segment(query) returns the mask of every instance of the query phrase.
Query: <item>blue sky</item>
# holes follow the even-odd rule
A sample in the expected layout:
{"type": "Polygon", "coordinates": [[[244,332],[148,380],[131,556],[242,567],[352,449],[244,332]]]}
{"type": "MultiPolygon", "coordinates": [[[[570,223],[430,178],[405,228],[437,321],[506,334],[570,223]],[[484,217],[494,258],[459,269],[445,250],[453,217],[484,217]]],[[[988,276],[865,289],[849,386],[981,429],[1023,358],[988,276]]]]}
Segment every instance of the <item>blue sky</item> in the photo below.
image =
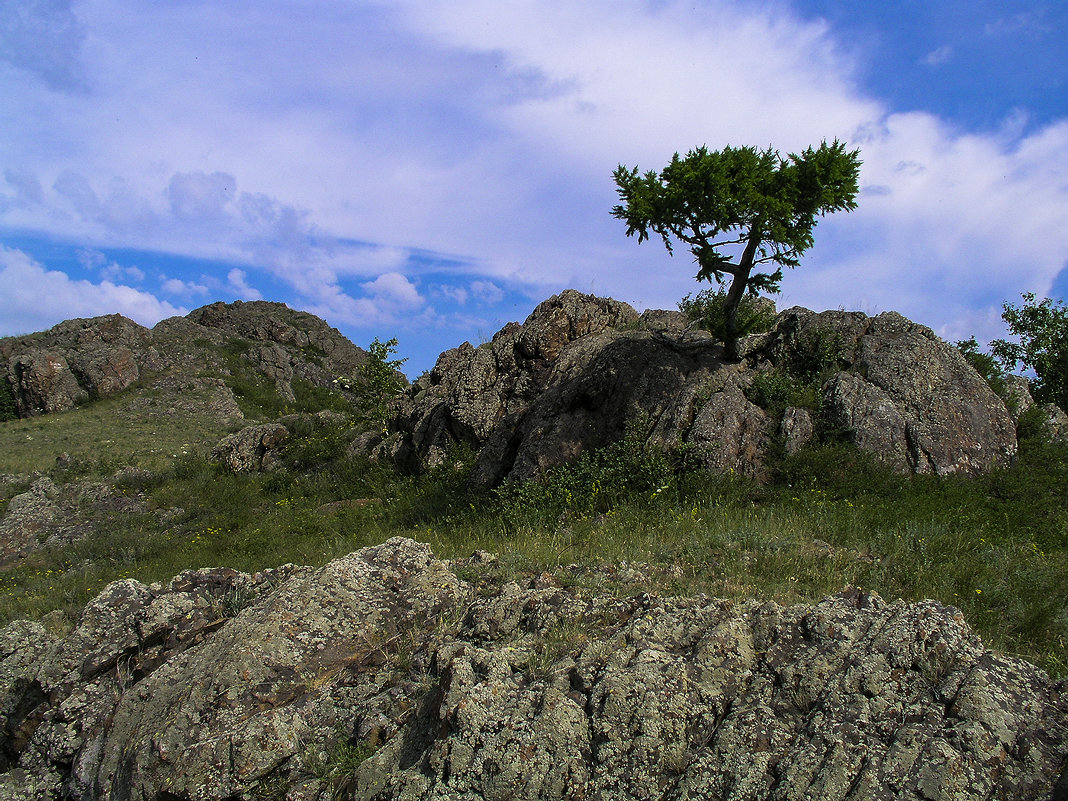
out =
{"type": "Polygon", "coordinates": [[[654,169],[697,145],[770,145],[786,153],[836,137],[862,150],[859,209],[823,219],[801,267],[785,275],[779,306],[898,310],[950,339],[1001,336],[1000,305],[1026,291],[1063,299],[1068,291],[1068,4],[1060,0],[902,0],[892,3],[821,0],[766,2],[411,0],[261,0],[257,4],[191,0],[0,0],[0,335],[42,330],[66,318],[120,312],[147,325],[216,300],[268,298],[319,314],[360,345],[397,336],[411,376],[431,367],[438,353],[467,339],[476,344],[566,286],[615,297],[641,308],[673,308],[681,296],[700,289],[685,250],[670,258],[658,242],[638,244],[608,212],[617,200],[611,174],[618,163],[654,169]]]}

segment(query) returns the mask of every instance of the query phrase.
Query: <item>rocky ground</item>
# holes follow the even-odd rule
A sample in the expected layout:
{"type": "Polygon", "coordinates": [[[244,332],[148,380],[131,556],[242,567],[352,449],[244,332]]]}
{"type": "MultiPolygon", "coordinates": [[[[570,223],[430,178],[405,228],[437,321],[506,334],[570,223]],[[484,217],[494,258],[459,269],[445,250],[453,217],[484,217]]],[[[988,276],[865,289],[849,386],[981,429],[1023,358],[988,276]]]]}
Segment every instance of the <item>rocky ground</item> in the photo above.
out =
{"type": "Polygon", "coordinates": [[[451,565],[435,559],[426,545],[397,538],[314,569],[288,566],[252,576],[223,570],[187,571],[165,586],[116,581],[88,606],[74,630],[64,634],[21,620],[0,631],[0,798],[235,799],[239,798],[514,799],[1061,799],[1068,788],[1068,692],[1026,662],[985,650],[957,610],[934,603],[890,603],[856,588],[807,606],[650,596],[606,597],[535,575],[525,583],[493,581],[493,557],[484,553],[451,565]]]}
{"type": "MultiPolygon", "coordinates": [[[[128,579],[109,584],[71,629],[59,617],[13,622],[0,632],[0,798],[23,799],[455,799],[1068,799],[1068,687],[1023,661],[985,649],[956,609],[933,602],[889,603],[856,587],[808,606],[659,596],[643,591],[642,566],[602,568],[638,578],[631,593],[595,589],[577,573],[502,579],[487,552],[447,564],[412,540],[394,539],[315,568],[288,565],[250,575],[223,568],[184,572],[167,583],[147,585],[128,579]]],[[[540,305],[523,324],[508,324],[489,343],[446,351],[433,369],[394,399],[387,431],[353,432],[352,451],[418,470],[441,464],[460,445],[474,451],[473,483],[483,486],[528,479],[629,433],[708,468],[760,477],[770,459],[821,438],[844,438],[906,473],[983,473],[1016,453],[1016,417],[1030,400],[1020,385],[1010,410],[955,349],[901,315],[786,310],[769,331],[743,340],[741,361],[726,360],[720,343],[675,312],[637,312],[624,303],[568,291],[540,305]]],[[[202,414],[234,431],[241,423],[235,379],[262,378],[286,404],[302,381],[322,389],[355,370],[367,355],[313,316],[261,302],[210,306],[146,329],[118,316],[66,322],[46,333],[0,340],[0,369],[17,415],[27,417],[69,409],[90,399],[121,396],[145,412],[202,414]]],[[[0,516],[0,565],[44,544],[65,544],[92,530],[86,524],[143,507],[136,481],[58,476],[0,477],[12,487],[0,516]]],[[[324,415],[258,420],[217,443],[212,457],[233,471],[271,470],[296,428],[337,423],[324,415]]],[[[1044,409],[1051,437],[1068,430],[1063,411],[1044,409]]]]}

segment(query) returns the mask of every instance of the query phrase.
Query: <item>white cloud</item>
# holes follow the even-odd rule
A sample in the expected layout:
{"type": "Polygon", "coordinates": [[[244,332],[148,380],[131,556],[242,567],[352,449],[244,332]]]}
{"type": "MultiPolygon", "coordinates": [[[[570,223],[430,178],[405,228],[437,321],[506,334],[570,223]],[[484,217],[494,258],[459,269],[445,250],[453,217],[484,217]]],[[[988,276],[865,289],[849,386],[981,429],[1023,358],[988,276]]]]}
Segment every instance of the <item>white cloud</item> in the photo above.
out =
{"type": "Polygon", "coordinates": [[[467,303],[468,297],[468,291],[463,287],[444,284],[433,285],[432,290],[435,295],[445,298],[461,306],[467,303]]]}
{"type": "Polygon", "coordinates": [[[361,283],[361,287],[375,302],[384,303],[397,308],[416,308],[422,305],[424,301],[415,285],[410,282],[405,276],[395,272],[381,274],[375,281],[361,283]]]}
{"type": "Polygon", "coordinates": [[[64,319],[119,313],[149,327],[163,318],[187,313],[186,309],[174,306],[146,292],[106,280],[96,283],[85,280],[73,280],[63,272],[47,269],[21,251],[0,245],[0,295],[5,299],[3,313],[0,317],[0,335],[22,334],[46,329],[64,319]]]}
{"type": "MultiPolygon", "coordinates": [[[[93,93],[49,92],[25,78],[28,62],[0,68],[0,165],[7,187],[0,199],[0,226],[100,247],[124,247],[211,259],[241,266],[225,278],[236,296],[259,297],[256,268],[293,292],[292,299],[340,320],[399,320],[433,313],[414,280],[435,270],[416,256],[445,254],[455,266],[454,297],[498,304],[503,286],[542,295],[568,284],[645,305],[670,306],[693,287],[694,268],[684,251],[670,260],[657,243],[638,245],[608,213],[616,198],[610,172],[618,162],[660,169],[673,152],[699,145],[754,144],[792,151],[834,136],[862,147],[864,191],[858,211],[823,221],[804,267],[787,275],[783,287],[793,300],[815,306],[861,303],[906,311],[935,326],[948,325],[1028,289],[1043,292],[1068,259],[1062,215],[1068,203],[1066,122],[1029,129],[1020,110],[996,132],[972,134],[951,128],[932,115],[901,113],[860,92],[852,62],[826,23],[803,21],[782,2],[764,7],[729,0],[567,3],[560,0],[353,3],[325,0],[310,14],[303,6],[267,0],[253,7],[112,0],[77,5],[79,20],[66,0],[31,0],[37,19],[71,25],[72,54],[54,84],[73,86],[83,73],[93,93]]],[[[190,292],[211,282],[180,275],[190,292]]]]}
{"type": "Polygon", "coordinates": [[[482,302],[488,304],[495,304],[501,301],[504,296],[503,290],[491,281],[473,281],[470,285],[472,293],[482,302]]]}
{"type": "Polygon", "coordinates": [[[176,217],[187,219],[217,218],[223,215],[225,208],[237,194],[236,179],[231,175],[221,172],[215,172],[210,175],[202,172],[188,172],[173,174],[167,188],[167,195],[171,210],[176,217]]]}
{"type": "Polygon", "coordinates": [[[87,88],[81,65],[81,46],[85,38],[84,27],[73,12],[70,0],[8,0],[0,4],[0,60],[20,70],[36,75],[50,88],[62,91],[81,91],[87,88]]]}
{"type": "Polygon", "coordinates": [[[247,283],[247,277],[245,271],[237,268],[232,268],[227,275],[228,289],[241,300],[257,300],[262,299],[262,295],[259,291],[247,283]]]}
{"type": "Polygon", "coordinates": [[[187,296],[207,295],[210,291],[208,287],[204,285],[185,281],[175,278],[165,279],[161,282],[161,289],[165,292],[172,295],[187,296]]]}

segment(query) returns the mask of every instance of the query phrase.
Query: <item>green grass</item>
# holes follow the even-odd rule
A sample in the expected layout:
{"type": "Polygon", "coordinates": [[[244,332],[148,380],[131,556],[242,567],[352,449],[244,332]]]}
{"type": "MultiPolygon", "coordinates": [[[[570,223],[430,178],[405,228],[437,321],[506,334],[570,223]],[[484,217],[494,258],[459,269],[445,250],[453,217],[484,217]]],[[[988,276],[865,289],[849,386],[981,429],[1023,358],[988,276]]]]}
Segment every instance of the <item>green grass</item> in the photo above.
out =
{"type": "Polygon", "coordinates": [[[1068,448],[1025,441],[1017,463],[977,479],[896,475],[847,445],[813,447],[776,465],[769,483],[687,471],[685,455],[644,454],[630,440],[588,456],[538,482],[487,493],[469,492],[465,483],[470,454],[457,453],[443,468],[419,477],[401,475],[381,465],[343,457],[351,431],[341,426],[311,429],[291,441],[283,460],[289,467],[276,473],[238,476],[222,472],[196,451],[121,489],[146,495],[145,513],[101,522],[96,533],[71,548],[41,551],[0,575],[0,621],[61,610],[69,619],[111,579],[130,576],[146,582],[168,579],[185,568],[223,565],[251,571],[289,562],[315,565],[398,534],[430,543],[439,558],[463,558],[480,548],[499,554],[499,565],[462,576],[476,582],[499,581],[550,571],[567,584],[613,593],[707,594],[735,598],[759,597],[786,603],[813,601],[853,584],[877,591],[887,600],[931,598],[959,608],[988,645],[1032,660],[1058,677],[1068,673],[1068,448]]]}
{"type": "Polygon", "coordinates": [[[0,473],[17,474],[47,471],[54,467],[58,454],[67,453],[83,473],[87,471],[103,475],[114,471],[117,467],[129,465],[155,470],[165,470],[176,458],[208,442],[215,442],[230,430],[214,418],[177,414],[173,408],[134,402],[150,397],[152,393],[142,391],[136,395],[129,390],[115,396],[81,405],[65,412],[0,422],[0,473]]]}

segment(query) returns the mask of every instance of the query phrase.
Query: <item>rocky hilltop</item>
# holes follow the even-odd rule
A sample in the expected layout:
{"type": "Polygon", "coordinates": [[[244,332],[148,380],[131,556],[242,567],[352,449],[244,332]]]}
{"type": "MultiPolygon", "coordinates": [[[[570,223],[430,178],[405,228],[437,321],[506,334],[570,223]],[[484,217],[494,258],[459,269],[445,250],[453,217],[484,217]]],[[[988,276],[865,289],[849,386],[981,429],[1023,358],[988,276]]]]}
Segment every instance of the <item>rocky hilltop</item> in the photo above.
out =
{"type": "Polygon", "coordinates": [[[606,597],[563,586],[547,576],[495,584],[488,553],[457,564],[436,560],[425,545],[397,538],[314,569],[288,566],[250,576],[226,570],[186,571],[167,584],[112,583],[88,606],[74,630],[61,637],[21,620],[0,631],[0,797],[11,799],[603,799],[1024,799],[1054,801],[1068,793],[1068,689],[1025,662],[985,650],[956,610],[931,602],[905,605],[853,588],[815,604],[798,606],[655,596],[606,597]]]}
{"type": "Polygon", "coordinates": [[[484,485],[528,478],[622,437],[629,426],[647,446],[685,451],[710,470],[759,476],[771,448],[798,449],[819,434],[842,436],[901,470],[922,473],[977,473],[1011,459],[1017,448],[1015,425],[1005,405],[961,355],[927,328],[890,311],[872,318],[858,312],[813,312],[795,307],[779,314],[770,332],[748,337],[740,343],[741,361],[726,360],[723,345],[677,312],[651,311],[640,315],[626,303],[569,290],[540,304],[522,325],[511,323],[477,349],[468,343],[442,354],[432,372],[416,381],[398,402],[389,436],[363,443],[370,452],[411,467],[438,465],[458,443],[478,451],[473,480],[484,485]]]}
{"type": "Polygon", "coordinates": [[[294,379],[329,389],[338,375],[351,375],[367,354],[316,316],[289,309],[285,304],[261,301],[227,303],[214,303],[180,317],[166,319],[150,330],[118,314],[66,321],[43,333],[0,339],[0,393],[11,399],[8,405],[15,416],[22,418],[66,410],[86,401],[114,395],[144,378],[148,379],[145,389],[181,397],[191,390],[208,388],[211,398],[207,405],[224,417],[242,417],[231,395],[217,377],[243,369],[270,380],[282,399],[294,400],[294,379]]]}

